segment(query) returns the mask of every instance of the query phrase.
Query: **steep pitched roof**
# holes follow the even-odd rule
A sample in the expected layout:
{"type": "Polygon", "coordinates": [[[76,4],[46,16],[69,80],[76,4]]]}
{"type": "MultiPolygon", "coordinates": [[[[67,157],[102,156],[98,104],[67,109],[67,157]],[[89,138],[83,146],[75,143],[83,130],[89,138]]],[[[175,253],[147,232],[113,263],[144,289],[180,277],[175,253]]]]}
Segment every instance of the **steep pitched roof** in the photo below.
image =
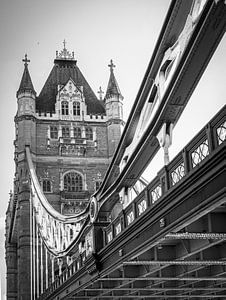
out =
{"type": "Polygon", "coordinates": [[[108,84],[106,93],[105,98],[108,98],[112,96],[112,95],[119,96],[123,98],[116,79],[114,74],[113,69],[116,66],[113,63],[112,59],[110,62],[110,65],[108,65],[110,68],[110,76],[108,84]]]}
{"type": "Polygon", "coordinates": [[[18,92],[17,90],[17,96],[18,94],[18,93],[26,91],[32,91],[35,95],[36,93],[33,86],[31,78],[29,72],[28,68],[28,64],[26,62],[24,65],[24,70],[21,81],[19,88],[18,92]]]}
{"type": "Polygon", "coordinates": [[[92,90],[85,78],[78,67],[75,60],[59,59],[54,59],[54,65],[37,99],[36,103],[36,107],[38,111],[45,112],[55,112],[55,106],[57,91],[57,87],[60,83],[60,85],[65,85],[70,78],[74,81],[77,86],[83,86],[83,92],[85,97],[85,101],[87,105],[87,114],[105,114],[105,109],[104,105],[102,101],[98,100],[95,94],[92,90]]]}

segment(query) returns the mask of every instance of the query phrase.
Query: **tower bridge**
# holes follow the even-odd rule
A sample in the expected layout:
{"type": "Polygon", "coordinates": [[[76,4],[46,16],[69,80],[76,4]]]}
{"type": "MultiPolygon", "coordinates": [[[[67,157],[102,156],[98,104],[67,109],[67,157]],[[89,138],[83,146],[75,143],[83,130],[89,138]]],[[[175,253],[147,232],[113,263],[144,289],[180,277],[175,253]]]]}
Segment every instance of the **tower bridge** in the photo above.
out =
{"type": "Polygon", "coordinates": [[[221,109],[171,162],[169,155],[169,148],[173,141],[173,131],[194,90],[225,32],[226,18],[225,1],[186,1],[172,0],[148,67],[126,124],[124,124],[122,114],[123,97],[114,74],[114,62],[110,62],[110,75],[105,97],[100,87],[100,100],[96,97],[80,70],[74,57],[66,48],[65,41],[63,50],[57,53],[53,68],[39,96],[35,92],[29,72],[27,55],[24,60],[24,71],[17,95],[18,109],[15,119],[16,128],[15,151],[16,172],[14,182],[14,191],[10,199],[6,223],[7,299],[94,299],[226,299],[226,235],[225,158],[226,106],[221,109]],[[153,180],[146,180],[141,176],[160,148],[162,148],[164,165],[153,180]]]}

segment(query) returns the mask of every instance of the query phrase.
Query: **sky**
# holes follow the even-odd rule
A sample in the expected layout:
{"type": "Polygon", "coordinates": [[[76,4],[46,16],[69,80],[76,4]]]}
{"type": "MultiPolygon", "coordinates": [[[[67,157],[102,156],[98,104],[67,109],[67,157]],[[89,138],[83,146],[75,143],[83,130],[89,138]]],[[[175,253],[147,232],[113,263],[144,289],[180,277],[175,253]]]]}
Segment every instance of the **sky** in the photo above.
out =
{"type": "MultiPolygon", "coordinates": [[[[166,0],[157,1],[153,0],[80,0],[38,0],[1,0],[0,7],[1,68],[0,77],[0,89],[1,93],[0,106],[0,139],[1,143],[0,152],[1,165],[0,182],[1,201],[0,208],[0,265],[3,294],[5,289],[4,255],[2,255],[4,246],[4,219],[15,170],[13,156],[14,122],[17,106],[16,95],[23,71],[22,60],[26,52],[31,61],[28,66],[35,90],[39,93],[52,68],[56,50],[60,51],[63,47],[63,39],[67,40],[66,47],[69,51],[74,51],[80,69],[96,94],[100,86],[106,91],[109,75],[108,64],[112,58],[116,67],[114,72],[124,99],[124,115],[126,120],[137,93],[145,72],[163,23],[170,1],[166,0]]],[[[217,50],[175,129],[173,133],[173,143],[170,149],[171,158],[185,146],[189,141],[218,111],[225,104],[225,91],[224,93],[226,39],[224,38],[217,50]]],[[[161,152],[156,158],[147,174],[148,180],[162,167],[163,161],[161,152]]]]}

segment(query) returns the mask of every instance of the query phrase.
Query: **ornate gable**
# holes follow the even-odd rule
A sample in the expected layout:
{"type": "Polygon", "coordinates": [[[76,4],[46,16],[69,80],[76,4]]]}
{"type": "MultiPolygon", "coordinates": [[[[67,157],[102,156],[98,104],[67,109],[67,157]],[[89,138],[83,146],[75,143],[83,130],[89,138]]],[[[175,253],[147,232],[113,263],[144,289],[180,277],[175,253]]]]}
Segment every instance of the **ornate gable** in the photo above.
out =
{"type": "Polygon", "coordinates": [[[66,98],[66,100],[72,100],[83,101],[83,87],[77,87],[72,79],[70,78],[66,84],[64,86],[60,85],[59,86],[59,90],[58,94],[60,98],[66,98]]]}
{"type": "Polygon", "coordinates": [[[62,85],[58,85],[58,90],[56,98],[56,111],[58,112],[60,119],[65,120],[81,120],[82,116],[86,115],[87,113],[87,107],[85,103],[85,100],[83,92],[83,87],[81,86],[76,86],[76,85],[72,78],[70,78],[64,86],[62,85]]]}

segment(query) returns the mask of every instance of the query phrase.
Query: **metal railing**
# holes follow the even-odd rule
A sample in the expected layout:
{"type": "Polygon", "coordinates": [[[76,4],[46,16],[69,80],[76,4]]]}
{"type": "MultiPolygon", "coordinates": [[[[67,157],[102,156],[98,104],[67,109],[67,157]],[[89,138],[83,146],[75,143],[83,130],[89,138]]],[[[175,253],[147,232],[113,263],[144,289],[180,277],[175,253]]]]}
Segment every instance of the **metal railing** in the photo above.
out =
{"type": "Polygon", "coordinates": [[[161,198],[184,181],[190,174],[196,171],[217,148],[222,146],[225,141],[226,135],[226,118],[225,113],[226,107],[223,107],[219,113],[203,128],[181,152],[166,166],[159,171],[158,174],[138,196],[123,210],[121,212],[115,220],[114,219],[105,230],[105,245],[109,244],[115,238],[139,218],[143,216],[143,214],[161,201],[161,198]]]}

